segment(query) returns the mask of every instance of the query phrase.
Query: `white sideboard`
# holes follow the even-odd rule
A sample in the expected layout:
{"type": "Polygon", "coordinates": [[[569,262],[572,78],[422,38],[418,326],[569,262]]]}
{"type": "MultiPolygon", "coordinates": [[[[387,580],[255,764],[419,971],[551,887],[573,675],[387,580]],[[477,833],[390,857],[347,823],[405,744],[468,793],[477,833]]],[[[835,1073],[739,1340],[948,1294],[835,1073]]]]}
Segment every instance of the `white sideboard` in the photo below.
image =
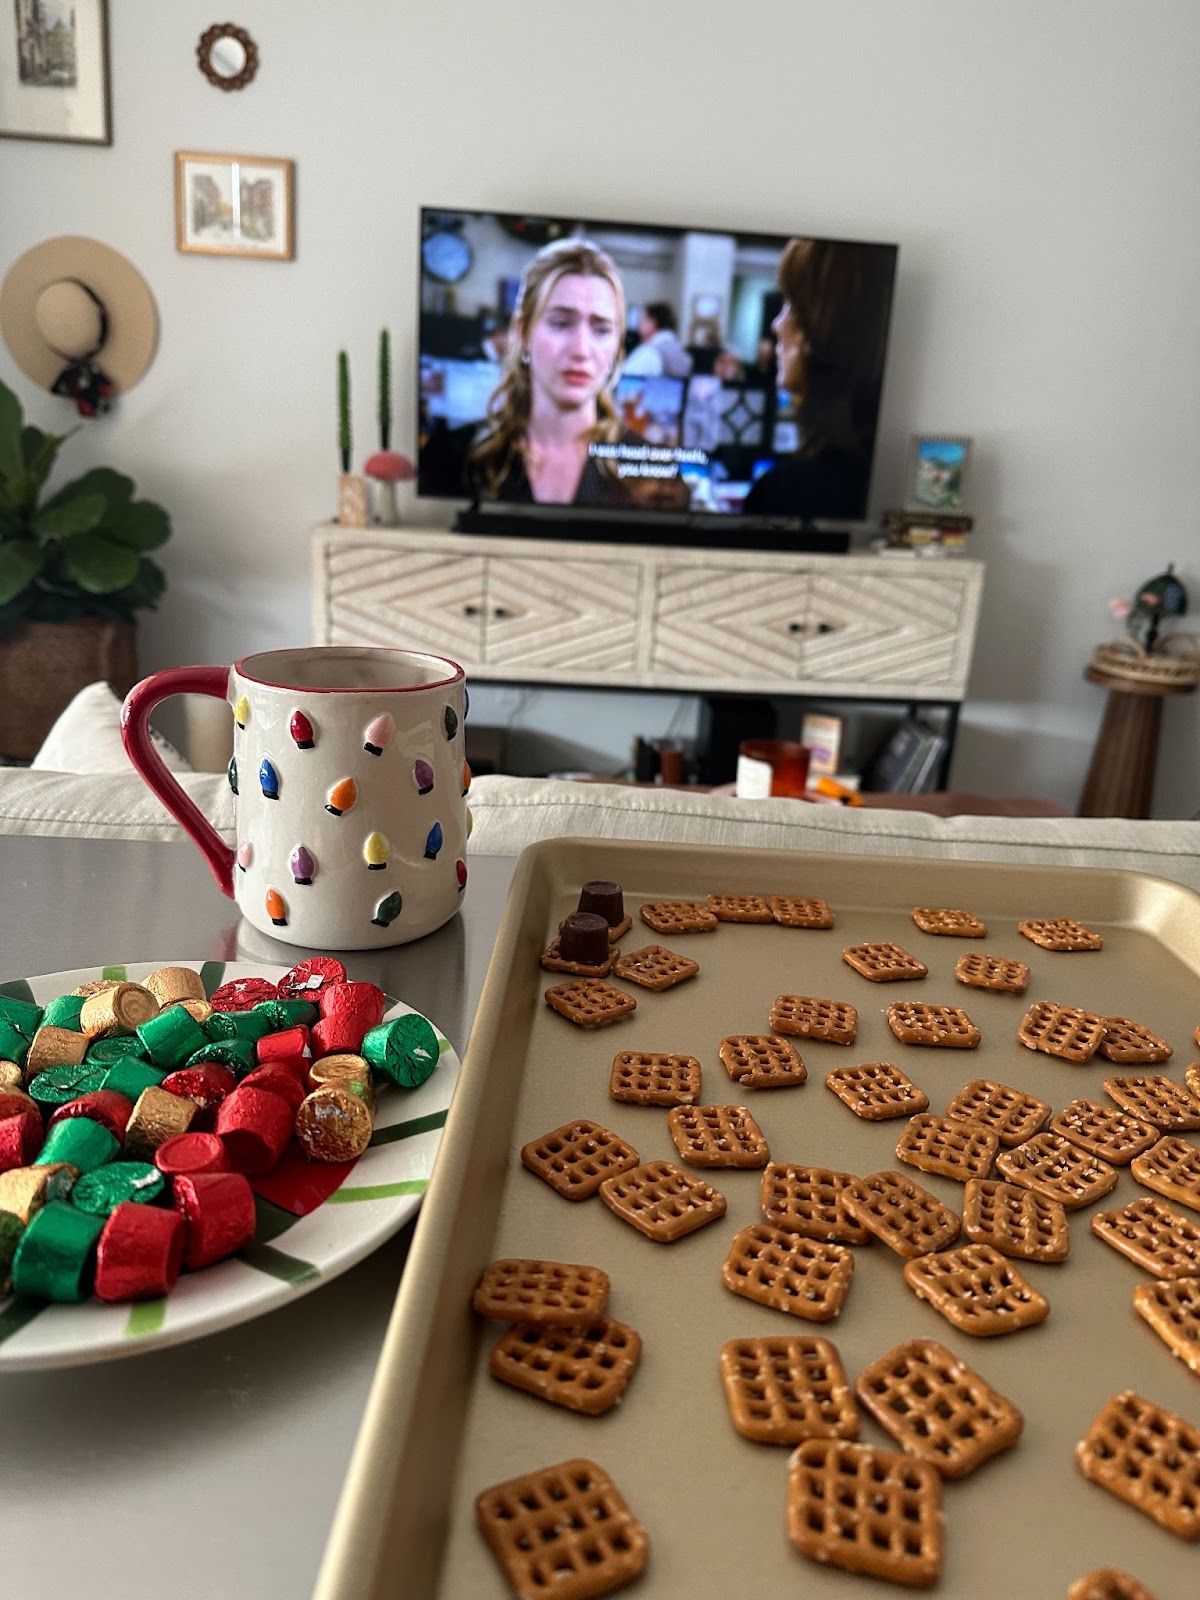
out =
{"type": "Polygon", "coordinates": [[[475,680],[680,691],[959,703],[965,696],[982,590],[983,566],[977,560],[787,554],[460,535],[443,530],[354,528],[322,523],[313,533],[313,633],[318,643],[380,644],[430,650],[456,659],[475,680]]]}

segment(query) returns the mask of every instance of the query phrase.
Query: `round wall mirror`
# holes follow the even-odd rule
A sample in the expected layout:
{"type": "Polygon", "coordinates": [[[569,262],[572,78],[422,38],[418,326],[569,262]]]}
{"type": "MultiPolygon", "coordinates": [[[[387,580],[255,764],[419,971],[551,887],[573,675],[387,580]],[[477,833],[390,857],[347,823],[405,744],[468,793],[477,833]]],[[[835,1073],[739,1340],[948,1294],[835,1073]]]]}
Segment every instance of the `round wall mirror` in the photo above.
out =
{"type": "Polygon", "coordinates": [[[231,23],[213,25],[200,37],[196,52],[198,65],[205,77],[215,86],[227,91],[240,90],[252,81],[258,69],[258,48],[247,31],[231,23]]]}

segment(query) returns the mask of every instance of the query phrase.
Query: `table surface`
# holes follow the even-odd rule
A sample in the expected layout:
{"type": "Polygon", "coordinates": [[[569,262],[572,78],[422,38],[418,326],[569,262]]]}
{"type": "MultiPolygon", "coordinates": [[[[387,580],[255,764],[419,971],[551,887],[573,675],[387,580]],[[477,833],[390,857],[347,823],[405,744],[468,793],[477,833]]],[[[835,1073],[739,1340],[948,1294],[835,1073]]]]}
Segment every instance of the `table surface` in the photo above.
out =
{"type": "MultiPolygon", "coordinates": [[[[302,1600],[312,1589],[411,1236],[411,1224],[359,1265],[291,1305],[238,1327],[174,1348],[99,1365],[0,1376],[0,1482],[3,1486],[1,1590],[6,1600],[70,1593],[105,1600],[302,1600]]],[[[0,924],[0,980],[118,962],[218,959],[289,967],[303,952],[250,929],[217,889],[200,855],[188,844],[0,837],[0,857],[10,913],[0,924]]],[[[475,856],[461,917],[413,945],[343,957],[351,978],[373,981],[433,1019],[462,1055],[515,864],[511,858],[475,856]]]]}

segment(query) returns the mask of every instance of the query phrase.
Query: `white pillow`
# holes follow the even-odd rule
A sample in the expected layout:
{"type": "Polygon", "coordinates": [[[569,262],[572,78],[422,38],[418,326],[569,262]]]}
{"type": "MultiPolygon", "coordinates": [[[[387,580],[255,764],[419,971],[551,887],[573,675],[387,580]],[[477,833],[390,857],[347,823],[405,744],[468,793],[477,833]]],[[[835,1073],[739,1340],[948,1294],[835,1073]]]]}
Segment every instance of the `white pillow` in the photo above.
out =
{"type": "MultiPolygon", "coordinates": [[[[31,764],[33,770],[75,773],[128,773],[132,770],[120,736],[121,700],[107,682],[97,681],[83,688],[60,714],[31,764]]],[[[162,736],[152,731],[151,736],[156,749],[168,769],[177,772],[193,772],[191,764],[162,736]]]]}

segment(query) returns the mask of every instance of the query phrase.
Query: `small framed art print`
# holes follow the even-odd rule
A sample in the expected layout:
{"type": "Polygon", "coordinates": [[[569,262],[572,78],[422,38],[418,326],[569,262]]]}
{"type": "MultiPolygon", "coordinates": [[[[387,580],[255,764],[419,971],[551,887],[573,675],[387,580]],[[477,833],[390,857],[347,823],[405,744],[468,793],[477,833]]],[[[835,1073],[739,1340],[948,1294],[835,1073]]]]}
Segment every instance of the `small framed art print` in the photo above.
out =
{"type": "Polygon", "coordinates": [[[965,509],[965,485],[972,444],[970,437],[941,435],[914,435],[911,440],[906,492],[906,510],[960,513],[965,509]]]}
{"type": "Polygon", "coordinates": [[[0,137],[111,145],[107,0],[9,0],[0,6],[0,137]]]}
{"type": "Polygon", "coordinates": [[[176,246],[180,252],[286,260],[294,258],[294,162],[286,159],[196,152],[175,152],[176,246]]]}

